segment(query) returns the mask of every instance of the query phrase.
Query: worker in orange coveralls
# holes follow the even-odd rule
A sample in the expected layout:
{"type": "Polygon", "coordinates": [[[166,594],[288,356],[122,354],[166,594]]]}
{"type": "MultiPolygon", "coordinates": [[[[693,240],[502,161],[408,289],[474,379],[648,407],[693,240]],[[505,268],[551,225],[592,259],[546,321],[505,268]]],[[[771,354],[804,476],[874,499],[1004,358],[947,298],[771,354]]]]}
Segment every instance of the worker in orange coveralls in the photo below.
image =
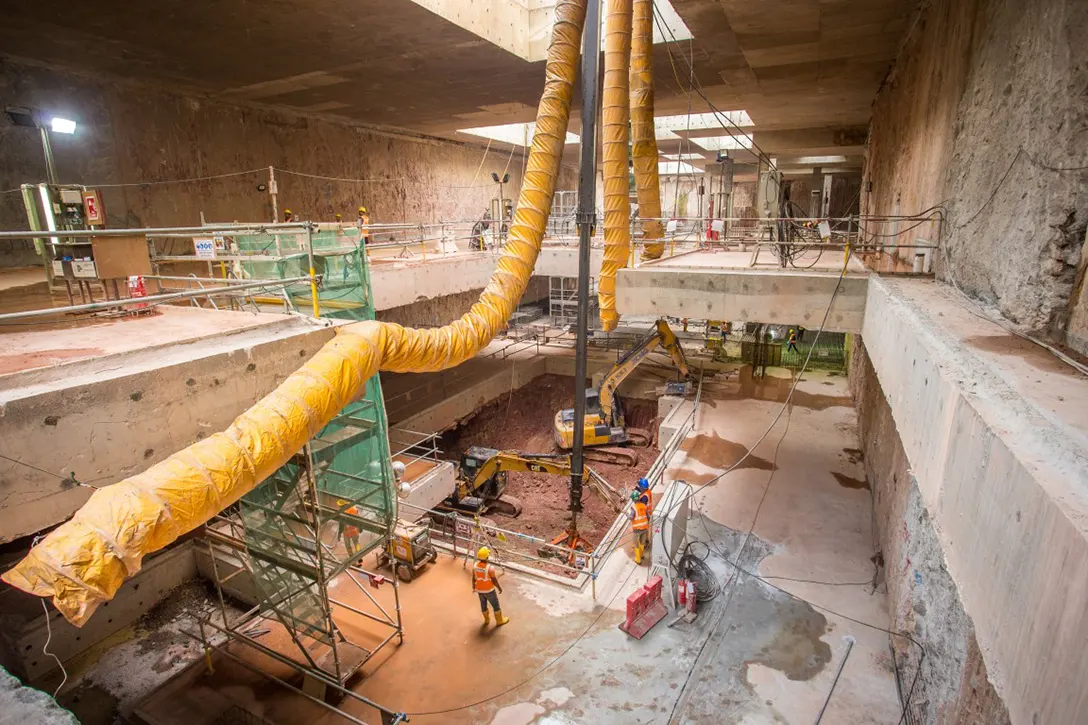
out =
{"type": "Polygon", "coordinates": [[[511,621],[502,614],[497,594],[503,591],[498,579],[497,569],[489,563],[490,551],[487,547],[480,547],[477,554],[478,559],[473,568],[473,591],[478,594],[485,626],[490,623],[490,613],[488,609],[489,604],[495,613],[496,621],[496,626],[501,626],[511,621]]]}
{"type": "Polygon", "coordinates": [[[633,491],[631,497],[634,507],[629,511],[628,516],[632,523],[632,531],[634,535],[634,556],[636,564],[642,564],[645,551],[649,544],[649,508],[646,498],[640,496],[639,491],[633,491]]]}

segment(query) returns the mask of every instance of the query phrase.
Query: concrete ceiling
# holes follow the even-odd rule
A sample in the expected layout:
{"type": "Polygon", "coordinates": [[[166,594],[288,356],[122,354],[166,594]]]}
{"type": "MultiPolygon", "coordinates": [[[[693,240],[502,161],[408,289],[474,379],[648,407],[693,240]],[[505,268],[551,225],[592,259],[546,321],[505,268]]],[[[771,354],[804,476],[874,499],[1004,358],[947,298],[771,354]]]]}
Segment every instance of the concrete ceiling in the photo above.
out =
{"type": "MultiPolygon", "coordinates": [[[[531,120],[543,83],[543,63],[525,60],[408,0],[312,0],[303,4],[286,0],[222,0],[216,3],[164,0],[142,8],[96,0],[79,3],[41,0],[7,4],[0,30],[0,53],[63,68],[123,77],[199,93],[349,119],[372,125],[451,136],[458,128],[531,120]]],[[[694,76],[708,98],[721,110],[746,109],[755,123],[755,142],[772,157],[847,155],[846,168],[859,166],[872,100],[896,53],[916,0],[671,0],[695,38],[672,45],[672,59],[665,45],[655,46],[655,72],[659,115],[687,113],[689,99],[688,57],[694,59],[694,76]]],[[[706,103],[694,94],[690,112],[707,112],[706,103]]],[[[663,153],[680,152],[680,142],[666,142],[663,153]]]]}

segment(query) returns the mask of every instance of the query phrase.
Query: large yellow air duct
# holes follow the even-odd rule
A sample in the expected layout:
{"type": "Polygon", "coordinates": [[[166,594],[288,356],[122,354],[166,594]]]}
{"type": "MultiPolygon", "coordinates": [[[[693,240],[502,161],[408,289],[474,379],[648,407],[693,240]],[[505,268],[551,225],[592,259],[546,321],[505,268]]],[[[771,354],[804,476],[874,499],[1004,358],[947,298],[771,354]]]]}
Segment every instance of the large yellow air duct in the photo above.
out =
{"type": "Polygon", "coordinates": [[[659,241],[663,236],[663,227],[660,221],[661,207],[658,166],[658,153],[654,122],[653,51],[653,0],[634,0],[631,54],[630,103],[633,167],[643,235],[643,248],[641,259],[645,261],[661,258],[666,245],[659,241]]]}
{"type": "Polygon", "coordinates": [[[616,272],[626,266],[630,251],[629,150],[629,104],[628,91],[630,59],[632,0],[607,0],[602,113],[604,208],[604,253],[598,281],[598,295],[602,328],[606,331],[615,330],[619,319],[615,306],[616,272]]]}
{"type": "Polygon", "coordinates": [[[366,381],[378,371],[421,372],[451,368],[470,358],[503,327],[526,287],[539,252],[562,155],[579,55],[586,0],[559,0],[546,65],[546,84],[540,103],[527,168],[509,236],[492,278],[476,304],[460,319],[440,329],[416,330],[389,323],[363,322],[340,327],[339,334],[277,388],[236,419],[228,429],[184,449],[142,473],[95,492],[71,520],[52,532],[15,567],[2,575],[7,583],[38,596],[52,596],[58,609],[77,627],[85,623],[99,604],[112,598],[124,579],[138,571],[144,556],[167,545],[236,501],[279,468],[356,396],[366,381]]]}

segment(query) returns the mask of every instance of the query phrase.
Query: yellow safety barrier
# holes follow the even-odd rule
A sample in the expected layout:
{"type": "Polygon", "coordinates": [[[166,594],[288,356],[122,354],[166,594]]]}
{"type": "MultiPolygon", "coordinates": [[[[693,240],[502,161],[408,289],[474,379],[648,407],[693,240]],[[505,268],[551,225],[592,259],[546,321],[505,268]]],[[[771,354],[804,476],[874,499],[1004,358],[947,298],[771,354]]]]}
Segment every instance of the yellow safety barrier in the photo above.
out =
{"type": "Polygon", "coordinates": [[[51,532],[2,578],[13,586],[38,596],[52,596],[57,609],[71,622],[80,627],[102,602],[111,599],[124,580],[139,570],[143,557],[198,527],[271,475],[327,424],[379,369],[400,372],[435,371],[455,366],[473,356],[501,330],[523,294],[539,253],[559,169],[578,64],[586,0],[559,0],[546,65],[546,83],[539,107],[527,168],[509,236],[488,285],[468,314],[440,329],[417,330],[371,320],[340,327],[339,334],[277,388],[236,419],[227,430],[195,443],[139,474],[95,492],[71,520],[51,532]]]}

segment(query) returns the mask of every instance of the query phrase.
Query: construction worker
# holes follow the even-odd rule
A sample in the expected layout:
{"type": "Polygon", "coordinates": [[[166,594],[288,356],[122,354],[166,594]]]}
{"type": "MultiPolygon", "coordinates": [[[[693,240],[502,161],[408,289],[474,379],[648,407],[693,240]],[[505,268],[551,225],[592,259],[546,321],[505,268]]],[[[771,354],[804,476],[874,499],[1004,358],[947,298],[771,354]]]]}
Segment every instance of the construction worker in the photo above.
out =
{"type": "Polygon", "coordinates": [[[503,591],[498,579],[497,569],[489,563],[490,551],[487,547],[480,547],[477,554],[477,561],[474,566],[472,583],[474,592],[478,594],[485,626],[490,623],[489,603],[494,612],[496,620],[496,626],[501,626],[511,621],[502,614],[497,594],[503,591]]]}
{"type": "Polygon", "coordinates": [[[369,244],[371,241],[371,237],[369,229],[370,218],[366,207],[361,205],[358,209],[358,221],[360,229],[360,238],[363,244],[369,244]]]}
{"type": "MultiPolygon", "coordinates": [[[[358,527],[351,523],[343,523],[343,539],[346,550],[349,556],[354,555],[359,549],[359,541],[360,531],[358,527]]],[[[353,505],[345,509],[344,513],[353,516],[359,516],[358,509],[353,505]]],[[[345,505],[346,501],[341,500],[340,505],[345,505]]]]}
{"type": "Polygon", "coordinates": [[[643,560],[644,553],[649,544],[649,511],[646,500],[635,490],[631,495],[633,506],[627,515],[632,523],[632,529],[634,536],[634,556],[636,564],[641,565],[643,560]]]}
{"type": "Polygon", "coordinates": [[[638,497],[647,507],[647,515],[652,517],[653,509],[653,496],[648,479],[642,476],[637,483],[636,490],[638,497]]]}
{"type": "Polygon", "coordinates": [[[293,212],[289,209],[284,209],[284,222],[287,223],[294,221],[294,217],[293,212]]]}
{"type": "Polygon", "coordinates": [[[789,331],[787,352],[788,351],[799,353],[797,346],[797,334],[795,330],[791,328],[789,331]]]}

